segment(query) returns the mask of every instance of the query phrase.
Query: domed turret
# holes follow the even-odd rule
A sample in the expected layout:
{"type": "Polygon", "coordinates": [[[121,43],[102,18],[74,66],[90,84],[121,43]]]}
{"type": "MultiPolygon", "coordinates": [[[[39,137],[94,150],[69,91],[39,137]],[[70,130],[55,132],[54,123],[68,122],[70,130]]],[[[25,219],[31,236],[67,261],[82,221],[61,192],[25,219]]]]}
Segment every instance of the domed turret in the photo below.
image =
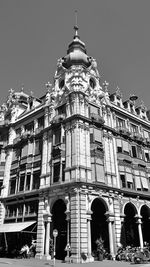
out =
{"type": "Polygon", "coordinates": [[[76,26],[74,27],[75,31],[75,35],[73,41],[69,44],[67,52],[67,55],[62,59],[64,60],[63,65],[66,68],[68,68],[73,65],[82,65],[86,67],[89,67],[91,63],[90,64],[89,58],[86,52],[85,45],[80,39],[80,37],[78,35],[78,27],[76,26]]]}

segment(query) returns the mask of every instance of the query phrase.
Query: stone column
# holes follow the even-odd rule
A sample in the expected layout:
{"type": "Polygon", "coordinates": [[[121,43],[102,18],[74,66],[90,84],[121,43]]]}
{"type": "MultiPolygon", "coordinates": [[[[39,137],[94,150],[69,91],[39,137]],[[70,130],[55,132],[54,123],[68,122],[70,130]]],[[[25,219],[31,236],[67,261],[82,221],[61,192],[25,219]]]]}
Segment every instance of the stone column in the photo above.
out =
{"type": "Polygon", "coordinates": [[[121,244],[123,247],[126,246],[126,239],[125,235],[124,222],[126,215],[121,213],[120,216],[121,225],[120,234],[120,241],[121,239],[121,235],[124,235],[125,239],[124,244],[123,242],[121,243],[117,243],[118,248],[119,248],[121,244]]]}
{"type": "Polygon", "coordinates": [[[87,213],[87,221],[88,235],[88,256],[87,254],[88,258],[88,262],[93,262],[94,260],[94,259],[91,254],[92,254],[91,243],[91,220],[92,220],[91,216],[93,212],[90,210],[88,210],[87,213]]]}
{"type": "Polygon", "coordinates": [[[44,255],[44,259],[51,259],[51,256],[49,254],[49,249],[50,233],[50,228],[51,216],[53,216],[49,213],[45,213],[43,216],[45,225],[45,248],[44,255]]]}
{"type": "Polygon", "coordinates": [[[113,260],[115,260],[114,245],[113,230],[114,215],[109,213],[109,212],[105,214],[107,218],[108,225],[109,239],[110,254],[113,260]]]}
{"type": "Polygon", "coordinates": [[[143,217],[139,215],[135,215],[136,221],[137,225],[138,223],[138,228],[139,240],[141,249],[143,249],[144,245],[143,244],[143,237],[141,225],[142,223],[141,218],[143,217]]]}
{"type": "Polygon", "coordinates": [[[49,126],[49,111],[48,107],[45,108],[44,121],[44,126],[45,128],[49,126]]]}

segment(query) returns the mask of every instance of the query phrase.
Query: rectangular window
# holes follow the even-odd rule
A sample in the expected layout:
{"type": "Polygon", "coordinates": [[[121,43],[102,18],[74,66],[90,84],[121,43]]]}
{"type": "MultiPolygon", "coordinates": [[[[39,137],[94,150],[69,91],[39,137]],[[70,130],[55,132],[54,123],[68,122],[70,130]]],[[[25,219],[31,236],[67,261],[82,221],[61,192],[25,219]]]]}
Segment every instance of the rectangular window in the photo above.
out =
{"type": "Polygon", "coordinates": [[[131,146],[132,152],[132,157],[137,157],[137,155],[136,146],[131,146]]]}
{"type": "Polygon", "coordinates": [[[117,118],[117,127],[121,129],[124,128],[125,128],[125,120],[121,119],[122,118],[117,118]]]}
{"type": "Polygon", "coordinates": [[[125,175],[120,175],[121,183],[122,188],[126,188],[126,184],[125,175]]]}
{"type": "Polygon", "coordinates": [[[27,157],[28,153],[28,144],[25,144],[22,148],[21,153],[21,157],[27,157]]]}
{"type": "Polygon", "coordinates": [[[117,147],[117,151],[118,153],[122,153],[122,140],[120,139],[116,139],[117,147]]]}
{"type": "Polygon", "coordinates": [[[134,133],[138,133],[138,126],[133,124],[130,124],[131,132],[134,133]]]}
{"type": "Polygon", "coordinates": [[[30,123],[25,125],[25,131],[33,132],[34,128],[34,122],[32,122],[30,123]]]}
{"type": "Polygon", "coordinates": [[[143,157],[142,148],[139,146],[137,146],[137,157],[141,159],[143,159],[143,157]]]}
{"type": "Polygon", "coordinates": [[[127,188],[132,189],[133,189],[133,183],[127,181],[127,188]]]}
{"type": "Polygon", "coordinates": [[[150,159],[148,151],[146,152],[145,153],[145,161],[148,162],[150,161],[150,159]]]}
{"type": "Polygon", "coordinates": [[[14,178],[10,180],[10,194],[15,194],[16,190],[16,178],[14,178]]]}
{"type": "Polygon", "coordinates": [[[39,129],[43,129],[44,127],[44,116],[41,116],[43,117],[38,118],[38,127],[39,129]]]}
{"type": "Polygon", "coordinates": [[[56,132],[55,130],[54,137],[54,145],[60,144],[61,142],[61,128],[59,128],[56,132]]]}
{"type": "Polygon", "coordinates": [[[127,154],[129,154],[129,145],[127,141],[123,141],[123,151],[127,154]]]}
{"type": "Polygon", "coordinates": [[[26,181],[25,190],[30,190],[30,183],[31,177],[31,173],[27,173],[26,181]]]}
{"type": "Polygon", "coordinates": [[[35,171],[37,172],[33,172],[33,178],[32,189],[34,190],[35,189],[39,189],[40,185],[40,171],[35,171]]]}
{"type": "Polygon", "coordinates": [[[62,180],[64,183],[65,179],[65,170],[64,172],[65,168],[65,162],[62,162],[62,180]]]}
{"type": "Polygon", "coordinates": [[[18,150],[14,149],[13,152],[12,162],[15,161],[19,160],[18,159],[18,152],[17,154],[18,150]]]}
{"type": "Polygon", "coordinates": [[[101,144],[102,140],[102,134],[101,130],[94,128],[94,138],[96,142],[100,142],[101,144]]]}
{"type": "Polygon", "coordinates": [[[141,180],[139,176],[135,176],[135,180],[136,188],[137,190],[141,190],[141,180]]]}
{"type": "Polygon", "coordinates": [[[38,155],[41,154],[42,150],[42,140],[35,140],[35,150],[34,155],[38,155]]]}
{"type": "Polygon", "coordinates": [[[1,193],[3,182],[4,181],[0,181],[0,195],[1,197],[1,193]]]}
{"type": "Polygon", "coordinates": [[[90,143],[93,143],[94,142],[93,133],[90,133],[90,143]]]}
{"type": "Polygon", "coordinates": [[[25,175],[26,174],[21,174],[20,178],[19,187],[19,191],[24,191],[25,175]]]}
{"type": "Polygon", "coordinates": [[[54,183],[59,181],[60,177],[60,162],[56,163],[54,163],[54,168],[53,177],[53,181],[54,183]]]}
{"type": "Polygon", "coordinates": [[[148,132],[144,130],[144,138],[147,138],[148,140],[149,136],[149,132],[148,132]]]}
{"type": "Polygon", "coordinates": [[[23,205],[19,205],[18,208],[18,216],[22,216],[23,214],[23,205]]]}
{"type": "Polygon", "coordinates": [[[148,191],[148,182],[146,177],[141,177],[142,187],[144,191],[148,191]]]}

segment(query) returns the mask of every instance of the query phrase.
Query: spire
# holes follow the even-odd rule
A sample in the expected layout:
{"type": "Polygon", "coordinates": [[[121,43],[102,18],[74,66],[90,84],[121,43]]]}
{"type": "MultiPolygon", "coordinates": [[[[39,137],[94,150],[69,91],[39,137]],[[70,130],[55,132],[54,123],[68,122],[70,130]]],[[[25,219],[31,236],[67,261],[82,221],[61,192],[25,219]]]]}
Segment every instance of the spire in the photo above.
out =
{"type": "Polygon", "coordinates": [[[69,45],[67,50],[67,54],[64,58],[63,56],[63,67],[68,68],[73,65],[84,65],[85,67],[89,67],[91,63],[89,62],[89,58],[86,52],[86,50],[84,42],[81,41],[79,36],[78,33],[78,28],[79,30],[77,23],[77,11],[75,11],[75,27],[74,25],[75,34],[73,40],[69,45]]]}
{"type": "Polygon", "coordinates": [[[75,26],[74,27],[75,33],[74,40],[77,36],[79,39],[78,31],[79,27],[78,29],[77,20],[77,10],[75,10],[75,26]]]}

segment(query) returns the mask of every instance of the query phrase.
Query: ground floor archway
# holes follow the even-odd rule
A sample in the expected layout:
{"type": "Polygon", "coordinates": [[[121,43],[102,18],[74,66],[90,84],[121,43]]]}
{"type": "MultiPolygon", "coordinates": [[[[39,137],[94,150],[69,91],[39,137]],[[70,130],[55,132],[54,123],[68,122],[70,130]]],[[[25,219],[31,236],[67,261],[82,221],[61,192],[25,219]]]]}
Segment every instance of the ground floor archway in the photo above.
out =
{"type": "Polygon", "coordinates": [[[150,245],[150,230],[149,232],[150,226],[150,210],[148,206],[144,205],[141,208],[141,217],[142,223],[141,227],[142,226],[143,242],[149,243],[150,245]]]}
{"type": "Polygon", "coordinates": [[[132,203],[128,203],[125,205],[124,212],[125,216],[123,225],[122,226],[122,245],[125,246],[139,246],[139,241],[138,224],[136,222],[136,217],[135,217],[137,213],[135,208],[133,204],[132,203]]]}
{"type": "Polygon", "coordinates": [[[92,212],[93,212],[91,216],[91,247],[93,255],[95,255],[96,249],[96,240],[100,238],[104,241],[104,247],[109,253],[109,240],[108,225],[105,213],[107,212],[106,207],[104,203],[101,199],[97,198],[93,201],[91,208],[92,212]]]}
{"type": "Polygon", "coordinates": [[[56,258],[59,259],[64,260],[66,253],[65,249],[67,242],[67,224],[65,210],[66,212],[66,206],[63,200],[62,199],[58,199],[53,205],[52,210],[52,221],[51,234],[51,238],[53,238],[53,234],[52,234],[54,229],[57,229],[58,231],[58,235],[56,239],[56,258]]]}

